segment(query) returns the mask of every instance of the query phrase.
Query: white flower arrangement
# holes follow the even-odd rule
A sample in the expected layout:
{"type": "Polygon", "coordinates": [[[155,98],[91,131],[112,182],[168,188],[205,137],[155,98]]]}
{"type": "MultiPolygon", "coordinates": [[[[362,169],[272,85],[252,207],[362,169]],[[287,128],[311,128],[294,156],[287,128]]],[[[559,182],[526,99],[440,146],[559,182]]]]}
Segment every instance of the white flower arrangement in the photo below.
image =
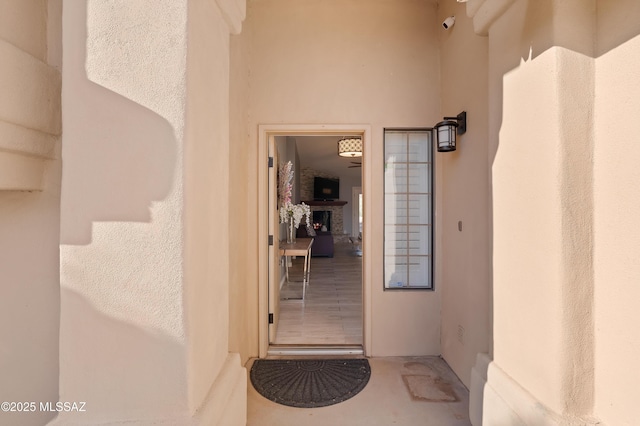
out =
{"type": "Polygon", "coordinates": [[[280,209],[280,219],[281,223],[287,223],[293,217],[293,224],[297,230],[303,217],[305,217],[307,225],[308,227],[311,223],[311,218],[310,220],[311,211],[309,206],[304,203],[298,204],[293,204],[288,200],[280,209]]]}

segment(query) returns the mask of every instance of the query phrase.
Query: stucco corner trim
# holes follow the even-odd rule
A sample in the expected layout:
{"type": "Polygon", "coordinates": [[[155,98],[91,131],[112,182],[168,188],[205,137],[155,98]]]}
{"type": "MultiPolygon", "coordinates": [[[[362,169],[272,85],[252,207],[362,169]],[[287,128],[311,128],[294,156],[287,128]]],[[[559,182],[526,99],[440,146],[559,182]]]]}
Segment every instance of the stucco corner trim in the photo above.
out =
{"type": "Polygon", "coordinates": [[[59,137],[0,120],[0,190],[29,191],[38,191],[43,189],[43,178],[48,161],[59,158],[59,137]]]}
{"type": "Polygon", "coordinates": [[[246,368],[241,365],[240,355],[237,353],[230,353],[222,367],[209,393],[200,408],[196,412],[192,423],[200,425],[217,425],[240,426],[246,424],[247,414],[247,375],[246,368]]]}
{"type": "Polygon", "coordinates": [[[487,36],[491,26],[516,0],[473,0],[467,3],[467,15],[473,19],[473,24],[475,33],[483,36],[487,36]]]}
{"type": "Polygon", "coordinates": [[[492,360],[487,353],[478,353],[476,357],[476,363],[471,371],[470,389],[469,412],[470,420],[473,426],[482,426],[483,404],[483,392],[487,382],[487,373],[488,367],[492,360]]]}
{"type": "Polygon", "coordinates": [[[9,191],[39,191],[43,190],[43,181],[47,160],[43,158],[26,155],[21,153],[0,151],[0,190],[9,191]]]}
{"type": "Polygon", "coordinates": [[[484,424],[534,425],[541,426],[574,425],[591,425],[602,424],[594,419],[576,418],[567,413],[559,414],[545,405],[485,355],[481,353],[472,371],[472,383],[470,395],[470,413],[472,417],[472,425],[477,426],[484,424]],[[478,423],[478,404],[482,406],[480,414],[482,420],[478,423]],[[486,371],[486,377],[482,374],[486,371]]]}
{"type": "Polygon", "coordinates": [[[469,18],[473,18],[480,8],[484,3],[487,0],[468,0],[466,4],[466,13],[469,18]]]}
{"type": "Polygon", "coordinates": [[[227,23],[232,34],[240,34],[242,27],[242,23],[246,16],[246,0],[215,0],[224,18],[227,23]]]}

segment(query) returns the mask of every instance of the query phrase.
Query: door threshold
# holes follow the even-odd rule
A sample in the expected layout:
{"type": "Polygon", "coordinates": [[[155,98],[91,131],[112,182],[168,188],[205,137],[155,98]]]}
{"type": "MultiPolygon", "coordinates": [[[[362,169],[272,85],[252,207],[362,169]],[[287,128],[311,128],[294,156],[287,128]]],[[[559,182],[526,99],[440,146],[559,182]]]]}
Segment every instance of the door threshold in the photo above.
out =
{"type": "Polygon", "coordinates": [[[356,356],[364,356],[364,351],[361,345],[346,346],[342,345],[271,345],[270,346],[267,352],[267,356],[343,356],[347,355],[356,356]]]}

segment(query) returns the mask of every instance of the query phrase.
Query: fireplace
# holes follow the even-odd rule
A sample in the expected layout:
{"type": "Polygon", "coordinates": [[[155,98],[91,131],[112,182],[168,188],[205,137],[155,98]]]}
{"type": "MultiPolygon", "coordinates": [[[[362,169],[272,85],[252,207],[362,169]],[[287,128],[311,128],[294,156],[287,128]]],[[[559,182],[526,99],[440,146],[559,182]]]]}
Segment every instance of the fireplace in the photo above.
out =
{"type": "Polygon", "coordinates": [[[312,218],[313,226],[315,230],[321,231],[323,226],[325,226],[327,231],[331,232],[331,223],[332,211],[328,210],[323,210],[319,211],[312,211],[312,218]]]}

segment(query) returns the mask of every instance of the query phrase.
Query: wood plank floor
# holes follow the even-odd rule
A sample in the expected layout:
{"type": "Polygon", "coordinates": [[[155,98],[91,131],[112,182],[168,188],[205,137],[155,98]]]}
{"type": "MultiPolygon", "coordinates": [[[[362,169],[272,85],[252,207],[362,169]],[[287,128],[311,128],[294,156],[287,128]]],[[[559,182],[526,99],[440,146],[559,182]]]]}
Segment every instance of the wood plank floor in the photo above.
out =
{"type": "MultiPolygon", "coordinates": [[[[311,258],[310,283],[307,288],[305,302],[300,300],[301,286],[298,281],[283,285],[281,295],[278,330],[274,344],[283,345],[362,345],[362,257],[358,256],[350,243],[334,245],[334,258],[315,257],[311,258]]],[[[290,281],[301,280],[303,258],[295,258],[290,269],[290,281]]]]}

